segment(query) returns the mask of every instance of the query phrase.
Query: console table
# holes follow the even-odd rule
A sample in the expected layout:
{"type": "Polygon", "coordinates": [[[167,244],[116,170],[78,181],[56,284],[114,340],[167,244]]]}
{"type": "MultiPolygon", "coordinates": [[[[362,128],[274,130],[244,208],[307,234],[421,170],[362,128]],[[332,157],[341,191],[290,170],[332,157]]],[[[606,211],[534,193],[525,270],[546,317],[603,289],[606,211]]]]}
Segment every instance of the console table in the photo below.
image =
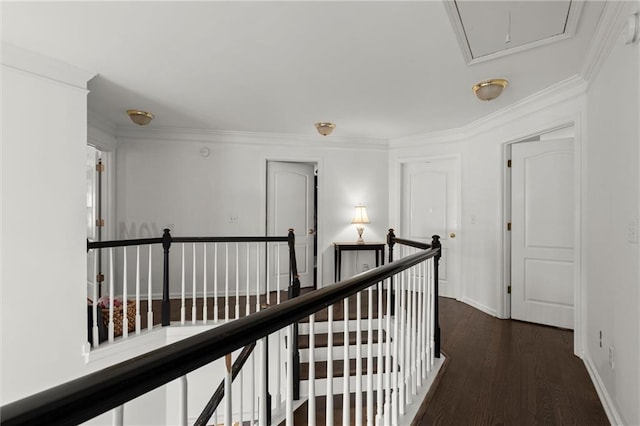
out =
{"type": "Polygon", "coordinates": [[[334,258],[335,262],[334,277],[335,282],[340,281],[341,277],[342,255],[342,251],[375,251],[375,255],[376,267],[384,263],[385,243],[379,242],[366,242],[362,243],[352,242],[334,242],[334,258]]]}

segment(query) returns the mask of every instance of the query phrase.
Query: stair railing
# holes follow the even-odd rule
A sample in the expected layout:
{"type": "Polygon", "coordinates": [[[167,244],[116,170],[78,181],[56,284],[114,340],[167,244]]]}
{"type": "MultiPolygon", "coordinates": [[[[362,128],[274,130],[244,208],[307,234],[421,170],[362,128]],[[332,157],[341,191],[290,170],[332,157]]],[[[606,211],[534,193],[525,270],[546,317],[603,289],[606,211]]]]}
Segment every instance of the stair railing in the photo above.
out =
{"type": "MultiPolygon", "coordinates": [[[[350,410],[350,395],[354,386],[350,377],[342,377],[344,402],[341,424],[368,423],[403,424],[410,420],[402,417],[408,404],[414,402],[425,373],[434,365],[433,331],[435,294],[434,290],[435,258],[441,253],[438,246],[408,254],[402,258],[337,283],[266,308],[116,365],[9,404],[2,407],[2,422],[7,425],[26,424],[78,424],[113,409],[122,421],[126,402],[177,379],[186,388],[186,375],[239,349],[257,342],[258,366],[262,366],[261,378],[269,374],[267,338],[280,330],[286,330],[288,342],[293,342],[293,325],[311,316],[312,323],[327,308],[329,315],[328,330],[346,331],[344,344],[349,358],[351,353],[351,331],[358,324],[368,324],[367,343],[362,343],[362,336],[356,336],[357,351],[366,362],[356,360],[356,396],[365,392],[364,385],[366,376],[366,401],[350,410]],[[391,277],[396,281],[395,316],[391,316],[391,277]],[[363,306],[369,314],[363,317],[363,306]],[[340,311],[345,317],[339,322],[340,311]],[[334,309],[336,322],[332,323],[334,309]]],[[[284,418],[286,425],[294,424],[293,399],[293,344],[287,344],[286,367],[286,407],[284,418]]],[[[261,393],[258,397],[258,424],[267,424],[268,399],[265,393],[267,386],[260,386],[261,393]]],[[[232,421],[242,420],[242,410],[236,410],[229,399],[225,404],[225,424],[230,425],[232,421]]],[[[315,398],[308,406],[308,418],[299,421],[313,426],[316,422],[315,398]]],[[[333,425],[333,399],[335,391],[327,396],[326,419],[333,425]]],[[[316,378],[308,383],[309,395],[320,394],[315,390],[319,370],[313,364],[309,366],[316,378]]],[[[331,361],[336,353],[328,349],[324,356],[331,361]]],[[[181,414],[181,424],[187,424],[186,407],[181,414]]],[[[309,333],[309,345],[314,348],[315,333],[309,333]]],[[[225,398],[232,395],[230,383],[225,390],[225,398]]],[[[350,365],[350,359],[344,358],[342,363],[350,365]]],[[[331,385],[337,392],[340,387],[331,385]]]]}
{"type": "Polygon", "coordinates": [[[146,329],[151,331],[155,325],[169,326],[171,322],[171,296],[180,298],[180,324],[228,321],[258,310],[261,303],[271,303],[271,292],[277,291],[276,301],[280,301],[280,277],[288,271],[280,271],[279,246],[286,242],[289,249],[289,272],[288,295],[292,297],[299,293],[300,283],[298,278],[294,247],[295,236],[292,228],[287,236],[189,237],[173,237],[169,229],[165,229],[161,238],[134,239],[111,241],[87,242],[87,251],[104,252],[107,265],[104,315],[98,303],[101,297],[100,283],[103,278],[102,267],[98,262],[99,256],[94,256],[93,281],[90,285],[90,323],[89,340],[96,349],[103,340],[113,342],[118,335],[127,340],[130,333],[139,334],[146,329]],[[181,289],[178,295],[171,293],[170,265],[175,268],[177,262],[170,256],[177,246],[179,253],[179,264],[181,289]],[[162,288],[161,302],[158,307],[156,291],[159,272],[161,274],[162,288]],[[116,306],[116,294],[121,294],[123,307],[116,306]],[[107,323],[106,332],[101,328],[103,314],[107,323]],[[161,265],[161,272],[155,265],[161,265]],[[153,249],[161,245],[161,250],[153,249]]]}

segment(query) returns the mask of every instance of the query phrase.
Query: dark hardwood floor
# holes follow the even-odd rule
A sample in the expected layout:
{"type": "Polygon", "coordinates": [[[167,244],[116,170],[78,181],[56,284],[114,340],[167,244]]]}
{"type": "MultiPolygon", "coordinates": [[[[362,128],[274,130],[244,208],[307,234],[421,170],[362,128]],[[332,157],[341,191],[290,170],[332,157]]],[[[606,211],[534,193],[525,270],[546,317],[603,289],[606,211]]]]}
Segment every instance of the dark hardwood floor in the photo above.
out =
{"type": "Polygon", "coordinates": [[[582,360],[573,355],[573,331],[509,320],[500,320],[485,314],[465,304],[440,297],[440,315],[442,338],[442,351],[447,355],[447,361],[415,421],[414,425],[555,425],[610,425],[582,360]]]}

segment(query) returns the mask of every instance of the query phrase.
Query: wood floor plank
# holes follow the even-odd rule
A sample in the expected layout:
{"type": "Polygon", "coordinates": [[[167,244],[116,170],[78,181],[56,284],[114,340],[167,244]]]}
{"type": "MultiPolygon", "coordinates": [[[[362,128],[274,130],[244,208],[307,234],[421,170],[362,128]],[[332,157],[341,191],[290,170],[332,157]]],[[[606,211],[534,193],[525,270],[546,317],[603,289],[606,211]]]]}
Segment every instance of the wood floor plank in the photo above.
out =
{"type": "Polygon", "coordinates": [[[456,300],[440,298],[440,322],[442,333],[442,349],[448,359],[435,386],[427,397],[414,424],[419,425],[582,425],[610,425],[582,360],[573,355],[573,331],[509,320],[498,320],[456,300]]]}

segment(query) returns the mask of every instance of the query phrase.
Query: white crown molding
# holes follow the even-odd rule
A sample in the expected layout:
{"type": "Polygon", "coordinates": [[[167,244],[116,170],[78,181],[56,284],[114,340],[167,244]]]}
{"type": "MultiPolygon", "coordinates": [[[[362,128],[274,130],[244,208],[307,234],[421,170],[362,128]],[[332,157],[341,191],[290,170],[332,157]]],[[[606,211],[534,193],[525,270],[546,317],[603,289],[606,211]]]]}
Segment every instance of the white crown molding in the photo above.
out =
{"type": "Polygon", "coordinates": [[[81,89],[86,90],[88,81],[93,78],[96,74],[65,63],[52,58],[40,55],[10,44],[2,43],[2,64],[7,67],[39,76],[51,80],[81,89]]]}
{"type": "Polygon", "coordinates": [[[474,121],[460,128],[443,131],[427,133],[392,139],[389,144],[391,149],[414,147],[425,144],[450,143],[463,141],[471,135],[475,136],[494,129],[541,110],[584,94],[586,90],[586,83],[582,77],[576,75],[546,88],[517,102],[474,121]]]}
{"type": "Polygon", "coordinates": [[[615,1],[606,2],[596,28],[596,32],[593,38],[594,42],[591,44],[581,71],[581,75],[587,83],[587,89],[593,79],[601,67],[618,37],[622,28],[622,24],[620,18],[627,2],[615,1]]]}
{"type": "Polygon", "coordinates": [[[452,143],[464,141],[465,135],[463,128],[453,128],[453,129],[417,134],[391,139],[389,145],[390,149],[398,149],[417,146],[425,144],[452,143]]]}
{"type": "Polygon", "coordinates": [[[575,34],[584,4],[584,0],[574,0],[571,2],[566,23],[565,31],[561,34],[556,35],[492,53],[482,56],[474,57],[469,45],[466,33],[458,10],[454,0],[445,0],[444,5],[448,15],[465,61],[468,65],[472,65],[485,62],[542,46],[572,38],[575,34]]]}
{"type": "Polygon", "coordinates": [[[517,102],[470,123],[464,127],[465,133],[478,134],[491,130],[498,126],[504,125],[536,112],[554,105],[582,95],[586,92],[586,83],[582,77],[577,74],[562,81],[552,85],[517,102]]]}
{"type": "Polygon", "coordinates": [[[148,140],[183,141],[252,146],[265,146],[265,144],[272,146],[343,149],[362,149],[362,148],[387,151],[390,142],[386,139],[366,138],[356,138],[313,136],[303,135],[249,132],[223,131],[204,129],[198,129],[167,127],[148,128],[125,126],[117,126],[116,131],[116,138],[121,141],[132,140],[148,140]]]}

